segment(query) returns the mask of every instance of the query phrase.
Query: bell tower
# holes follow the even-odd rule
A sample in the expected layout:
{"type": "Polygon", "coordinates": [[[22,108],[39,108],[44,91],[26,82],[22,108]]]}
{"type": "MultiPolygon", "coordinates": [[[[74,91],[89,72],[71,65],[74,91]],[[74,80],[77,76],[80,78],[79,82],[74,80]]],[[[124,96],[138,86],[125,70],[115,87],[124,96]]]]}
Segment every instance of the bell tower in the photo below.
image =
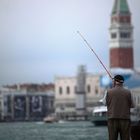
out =
{"type": "Polygon", "coordinates": [[[109,29],[110,35],[110,39],[109,43],[110,49],[110,68],[120,68],[129,69],[133,69],[134,66],[133,61],[133,27],[131,23],[131,15],[127,1],[128,0],[115,0],[114,6],[112,10],[111,17],[111,24],[109,29]]]}

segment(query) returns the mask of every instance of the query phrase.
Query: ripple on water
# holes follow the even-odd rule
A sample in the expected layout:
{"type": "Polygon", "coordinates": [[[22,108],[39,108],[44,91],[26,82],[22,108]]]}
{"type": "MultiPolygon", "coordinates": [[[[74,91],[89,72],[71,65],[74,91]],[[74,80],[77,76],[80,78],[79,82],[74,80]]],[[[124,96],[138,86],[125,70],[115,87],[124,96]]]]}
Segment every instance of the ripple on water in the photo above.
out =
{"type": "Polygon", "coordinates": [[[0,140],[107,140],[107,128],[105,127],[94,127],[94,125],[90,122],[71,122],[61,123],[47,124],[40,122],[37,123],[33,122],[31,122],[26,123],[1,123],[0,126],[0,140]]]}

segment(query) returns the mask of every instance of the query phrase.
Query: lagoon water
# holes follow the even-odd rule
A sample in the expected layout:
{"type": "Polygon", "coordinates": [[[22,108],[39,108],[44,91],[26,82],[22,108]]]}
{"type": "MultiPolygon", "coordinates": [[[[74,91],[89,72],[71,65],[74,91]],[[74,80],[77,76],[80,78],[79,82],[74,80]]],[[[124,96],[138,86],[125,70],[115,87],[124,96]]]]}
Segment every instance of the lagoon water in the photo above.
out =
{"type": "Polygon", "coordinates": [[[96,127],[90,122],[73,122],[55,123],[49,124],[41,122],[18,122],[14,123],[0,123],[0,140],[108,140],[108,135],[107,128],[106,126],[102,127],[96,127]]]}

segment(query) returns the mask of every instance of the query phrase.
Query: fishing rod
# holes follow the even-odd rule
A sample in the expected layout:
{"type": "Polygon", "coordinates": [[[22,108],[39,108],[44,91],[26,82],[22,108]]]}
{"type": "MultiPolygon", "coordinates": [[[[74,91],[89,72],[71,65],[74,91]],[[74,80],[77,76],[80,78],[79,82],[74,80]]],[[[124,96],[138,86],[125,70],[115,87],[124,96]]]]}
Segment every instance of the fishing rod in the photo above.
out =
{"type": "Polygon", "coordinates": [[[84,37],[78,30],[77,32],[84,41],[88,47],[94,54],[97,58],[103,67],[106,71],[110,78],[113,79],[112,75],[111,74],[107,69],[101,60],[96,53],[92,48],[88,42],[84,37]]]}

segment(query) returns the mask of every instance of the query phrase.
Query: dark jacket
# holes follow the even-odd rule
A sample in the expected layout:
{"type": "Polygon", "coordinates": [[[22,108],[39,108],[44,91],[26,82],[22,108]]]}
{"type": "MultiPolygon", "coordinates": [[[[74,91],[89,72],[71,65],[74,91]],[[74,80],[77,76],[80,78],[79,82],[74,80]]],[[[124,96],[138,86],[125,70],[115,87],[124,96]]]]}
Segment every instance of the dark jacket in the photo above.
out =
{"type": "Polygon", "coordinates": [[[133,105],[131,94],[131,92],[127,89],[126,89],[122,86],[118,85],[117,84],[114,88],[110,89],[107,91],[106,102],[107,107],[108,111],[108,118],[111,119],[111,118],[118,119],[130,119],[130,109],[133,105]]]}

